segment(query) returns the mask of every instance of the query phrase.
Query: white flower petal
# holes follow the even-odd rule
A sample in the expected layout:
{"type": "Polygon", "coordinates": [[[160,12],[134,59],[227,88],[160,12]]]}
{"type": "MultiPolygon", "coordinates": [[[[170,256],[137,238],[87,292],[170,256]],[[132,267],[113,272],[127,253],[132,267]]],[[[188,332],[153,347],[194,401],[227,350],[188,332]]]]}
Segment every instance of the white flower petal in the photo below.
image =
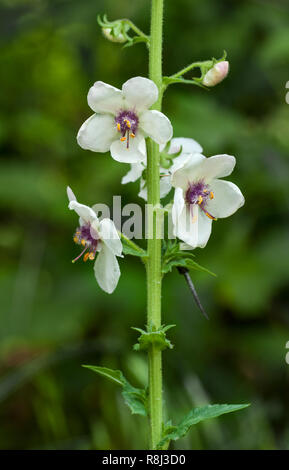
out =
{"type": "Polygon", "coordinates": [[[121,182],[122,184],[126,184],[130,182],[134,182],[141,177],[143,171],[145,167],[144,166],[142,163],[135,163],[130,165],[132,166],[131,167],[128,173],[122,178],[121,182]]]}
{"type": "Polygon", "coordinates": [[[140,185],[140,192],[139,190],[138,196],[142,198],[147,201],[147,184],[146,180],[142,179],[141,178],[140,185]]]}
{"type": "Polygon", "coordinates": [[[202,163],[199,168],[198,174],[196,174],[196,178],[202,177],[208,182],[213,179],[218,178],[225,177],[231,174],[235,166],[236,161],[235,157],[227,154],[220,155],[216,155],[205,159],[202,163]]]}
{"type": "Polygon", "coordinates": [[[117,132],[114,120],[112,116],[106,115],[94,114],[84,122],[79,131],[77,137],[78,144],[84,149],[86,149],[97,152],[106,152],[110,149],[111,144],[117,137],[117,132]]]}
{"type": "Polygon", "coordinates": [[[115,226],[113,221],[111,219],[105,218],[100,222],[99,227],[99,232],[101,240],[102,240],[114,255],[121,256],[122,254],[122,244],[115,226]]]}
{"type": "Polygon", "coordinates": [[[174,235],[191,246],[196,248],[198,239],[198,231],[197,218],[195,217],[194,210],[196,206],[193,207],[192,214],[187,207],[183,196],[183,192],[181,188],[178,188],[175,190],[174,201],[172,208],[172,218],[174,230],[174,235]]]}
{"type": "Polygon", "coordinates": [[[67,188],[67,194],[69,201],[76,201],[76,198],[72,190],[68,185],[67,188]]]}
{"type": "Polygon", "coordinates": [[[96,259],[94,266],[94,270],[96,279],[100,287],[106,292],[110,294],[114,291],[117,285],[120,275],[120,271],[118,262],[116,257],[104,243],[103,243],[100,251],[96,259]]]}
{"type": "Polygon", "coordinates": [[[157,101],[158,97],[158,89],[156,85],[153,81],[143,77],[134,77],[125,82],[122,87],[122,92],[128,107],[133,106],[137,111],[141,111],[149,108],[157,101]]]}
{"type": "Polygon", "coordinates": [[[204,213],[199,207],[195,206],[198,210],[198,236],[197,247],[204,248],[206,245],[209,239],[211,233],[212,225],[212,219],[211,219],[204,214],[204,213]]]}
{"type": "Polygon", "coordinates": [[[198,153],[202,153],[203,149],[201,146],[198,142],[191,138],[184,138],[180,137],[178,138],[173,138],[170,145],[169,152],[167,153],[171,154],[179,152],[181,147],[182,147],[182,154],[185,153],[191,154],[198,153]]]}
{"type": "Polygon", "coordinates": [[[172,187],[171,182],[171,176],[162,176],[160,179],[160,198],[164,198],[170,191],[172,187]]]}
{"type": "Polygon", "coordinates": [[[87,98],[88,104],[93,111],[97,113],[110,113],[115,114],[123,105],[123,99],[122,92],[118,89],[101,81],[97,81],[89,90],[87,98]]]}
{"type": "Polygon", "coordinates": [[[159,144],[164,144],[172,138],[173,131],[172,126],[169,119],[162,113],[155,110],[146,111],[141,114],[139,124],[145,134],[152,138],[156,142],[159,144]]]}
{"type": "Polygon", "coordinates": [[[177,169],[172,175],[172,187],[179,187],[185,190],[188,188],[189,183],[199,178],[200,170],[199,170],[201,166],[203,161],[206,160],[206,157],[200,154],[196,153],[192,155],[187,155],[182,164],[181,168],[177,169]]]}
{"type": "Polygon", "coordinates": [[[183,242],[181,243],[180,244],[180,250],[186,251],[191,250],[192,250],[192,247],[189,245],[183,242]]]}
{"type": "Polygon", "coordinates": [[[83,222],[87,223],[91,223],[98,220],[96,215],[94,211],[89,207],[85,205],[79,203],[75,200],[71,200],[69,204],[69,208],[70,210],[74,210],[79,216],[83,222]]]}
{"type": "Polygon", "coordinates": [[[188,154],[185,153],[178,156],[179,157],[174,158],[172,166],[169,168],[169,172],[172,174],[179,169],[185,164],[188,159],[188,154]]]}
{"type": "Polygon", "coordinates": [[[222,218],[227,217],[231,215],[244,205],[245,200],[240,190],[234,183],[226,181],[220,180],[213,180],[210,185],[210,189],[214,192],[214,198],[210,200],[207,204],[206,208],[214,217],[218,218],[222,218]]]}
{"type": "MultiPolygon", "coordinates": [[[[171,184],[171,177],[169,176],[165,176],[160,178],[160,198],[163,198],[167,196],[167,195],[170,191],[172,187],[171,184]]],[[[138,196],[144,199],[145,200],[147,200],[147,181],[141,179],[140,188],[140,192],[139,190],[138,196]]]]}
{"type": "Polygon", "coordinates": [[[192,248],[201,247],[205,246],[211,233],[212,220],[206,216],[200,208],[196,205],[187,206],[184,200],[182,188],[178,188],[175,190],[174,203],[172,209],[172,217],[174,228],[174,234],[181,240],[192,248]]]}
{"type": "Polygon", "coordinates": [[[145,154],[143,154],[141,150],[142,148],[142,142],[144,139],[140,132],[134,139],[130,138],[129,145],[129,149],[126,142],[121,142],[119,138],[113,142],[110,147],[111,156],[117,161],[125,163],[135,163],[143,161],[145,158],[145,154]]]}

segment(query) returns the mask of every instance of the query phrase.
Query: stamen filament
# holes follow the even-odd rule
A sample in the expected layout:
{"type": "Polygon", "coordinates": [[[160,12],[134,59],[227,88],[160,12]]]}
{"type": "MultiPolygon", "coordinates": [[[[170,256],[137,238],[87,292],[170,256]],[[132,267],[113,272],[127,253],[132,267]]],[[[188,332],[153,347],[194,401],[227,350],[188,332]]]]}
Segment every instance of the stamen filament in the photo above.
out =
{"type": "Polygon", "coordinates": [[[203,208],[202,207],[201,205],[200,207],[203,212],[204,212],[207,217],[213,220],[217,220],[217,218],[216,218],[203,208]]]}
{"type": "Polygon", "coordinates": [[[129,148],[129,130],[127,130],[127,146],[126,146],[128,150],[129,148]]]}
{"type": "Polygon", "coordinates": [[[75,263],[85,252],[88,248],[88,245],[86,245],[84,249],[76,258],[72,260],[72,263],[75,263]]]}

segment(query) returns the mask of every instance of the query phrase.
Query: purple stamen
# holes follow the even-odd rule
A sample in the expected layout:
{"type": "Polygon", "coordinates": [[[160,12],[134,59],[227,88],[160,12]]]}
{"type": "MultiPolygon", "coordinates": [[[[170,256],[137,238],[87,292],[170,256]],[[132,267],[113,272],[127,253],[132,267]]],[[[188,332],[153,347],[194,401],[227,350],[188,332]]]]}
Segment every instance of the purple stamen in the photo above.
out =
{"type": "Polygon", "coordinates": [[[126,145],[128,149],[129,147],[129,139],[130,135],[135,136],[138,129],[139,120],[137,115],[134,111],[130,110],[120,110],[118,114],[115,117],[115,122],[117,127],[118,133],[119,131],[121,135],[123,140],[126,140],[126,145]]]}
{"type": "Polygon", "coordinates": [[[216,220],[216,218],[206,210],[206,208],[208,201],[213,195],[209,187],[202,179],[193,183],[190,183],[185,196],[186,203],[190,206],[191,213],[193,216],[192,209],[193,209],[192,205],[198,205],[205,215],[211,219],[216,220]]]}
{"type": "Polygon", "coordinates": [[[72,261],[73,263],[79,259],[86,251],[89,247],[89,255],[91,252],[94,256],[96,252],[99,240],[100,239],[95,237],[97,237],[97,234],[94,229],[93,231],[90,224],[88,223],[77,228],[76,232],[73,239],[76,244],[82,245],[85,247],[83,251],[72,261]]]}

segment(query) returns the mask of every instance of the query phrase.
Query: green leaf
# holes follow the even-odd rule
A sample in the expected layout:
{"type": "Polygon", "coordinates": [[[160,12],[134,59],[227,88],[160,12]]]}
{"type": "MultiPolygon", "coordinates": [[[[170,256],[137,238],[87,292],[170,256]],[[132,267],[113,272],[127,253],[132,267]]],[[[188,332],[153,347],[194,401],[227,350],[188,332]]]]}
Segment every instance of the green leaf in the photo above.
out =
{"type": "Polygon", "coordinates": [[[129,255],[141,257],[145,257],[147,256],[147,252],[146,251],[141,249],[142,248],[137,249],[124,243],[123,244],[123,252],[125,255],[129,255]]]}
{"type": "Polygon", "coordinates": [[[122,395],[126,404],[129,407],[132,414],[138,414],[143,416],[147,416],[146,399],[146,394],[145,390],[133,387],[126,379],[123,374],[120,370],[113,370],[108,368],[96,366],[87,365],[83,365],[83,367],[87,368],[98,374],[103,376],[122,387],[122,395]]]}
{"type": "Polygon", "coordinates": [[[123,248],[123,252],[125,255],[129,255],[136,256],[144,258],[147,257],[147,252],[140,247],[125,236],[122,232],[118,232],[121,239],[123,248]]]}
{"type": "Polygon", "coordinates": [[[215,277],[216,277],[216,274],[204,267],[197,263],[191,259],[186,259],[186,265],[189,270],[196,270],[205,272],[215,277]]]}
{"type": "Polygon", "coordinates": [[[165,448],[170,440],[176,440],[186,435],[189,430],[191,426],[208,419],[215,418],[221,415],[243,409],[249,406],[250,404],[233,405],[223,404],[221,405],[218,404],[214,405],[209,405],[202,407],[196,408],[190,411],[186,417],[180,422],[178,426],[172,426],[171,423],[165,428],[163,437],[156,448],[160,449],[165,448]]]}
{"type": "Polygon", "coordinates": [[[202,266],[190,258],[184,258],[184,256],[188,256],[188,254],[184,253],[184,255],[177,253],[175,257],[164,262],[162,269],[162,273],[165,274],[169,272],[171,272],[174,267],[184,267],[190,270],[196,270],[205,272],[213,276],[217,276],[215,274],[206,268],[202,266]]]}
{"type": "Polygon", "coordinates": [[[87,368],[107,378],[113,382],[117,383],[117,384],[122,386],[125,384],[126,380],[123,374],[120,370],[113,370],[108,368],[96,366],[87,365],[83,365],[84,368],[87,368]]]}
{"type": "Polygon", "coordinates": [[[177,259],[173,259],[164,264],[163,268],[162,269],[162,273],[165,274],[172,271],[173,268],[176,267],[180,266],[187,267],[186,260],[182,258],[175,258],[177,259]]]}

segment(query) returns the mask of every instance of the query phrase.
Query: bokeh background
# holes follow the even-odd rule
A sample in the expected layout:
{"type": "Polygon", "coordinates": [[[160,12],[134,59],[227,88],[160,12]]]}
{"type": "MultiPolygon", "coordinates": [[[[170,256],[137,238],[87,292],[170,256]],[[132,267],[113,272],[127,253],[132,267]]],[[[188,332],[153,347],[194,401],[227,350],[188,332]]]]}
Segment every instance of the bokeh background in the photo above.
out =
{"type": "MultiPolygon", "coordinates": [[[[118,87],[131,76],[147,74],[147,52],[143,43],[127,49],[104,40],[96,20],[97,14],[107,13],[109,20],[127,16],[148,32],[150,2],[146,0],[85,0],[1,0],[0,137],[1,154],[0,187],[1,220],[0,231],[1,258],[0,367],[0,449],[136,449],[145,447],[146,419],[130,415],[116,386],[80,366],[86,363],[121,369],[135,386],[146,385],[146,357],[131,350],[137,336],[130,326],[144,327],[145,319],[145,276],[141,264],[132,256],[121,261],[122,277],[113,296],[104,294],[95,283],[91,264],[79,262],[73,266],[70,261],[80,252],[71,239],[78,219],[67,208],[65,188],[68,183],[83,203],[102,202],[112,206],[112,195],[121,195],[123,203],[138,202],[138,183],[121,186],[120,181],[128,167],[112,160],[108,154],[95,154],[77,147],[76,134],[81,124],[91,113],[86,101],[87,90],[95,80],[102,80],[118,87]]],[[[246,205],[232,217],[215,223],[213,233],[206,248],[196,250],[197,261],[218,274],[217,279],[195,271],[193,279],[211,321],[206,321],[198,311],[182,277],[175,272],[165,277],[163,289],[163,317],[166,324],[176,323],[169,335],[176,349],[164,352],[165,404],[175,424],[193,406],[209,403],[253,403],[249,409],[197,426],[174,447],[182,449],[289,449],[289,416],[288,401],[289,365],[285,363],[286,343],[289,339],[288,294],[289,269],[288,232],[288,201],[289,105],[285,102],[286,83],[289,79],[289,7],[287,1],[245,0],[166,0],[164,72],[170,75],[192,61],[222,56],[223,50],[227,51],[231,66],[227,80],[209,92],[193,87],[173,85],[165,95],[164,110],[174,124],[174,135],[193,137],[201,143],[207,156],[220,153],[236,154],[237,164],[232,179],[245,193],[246,205]]]]}

